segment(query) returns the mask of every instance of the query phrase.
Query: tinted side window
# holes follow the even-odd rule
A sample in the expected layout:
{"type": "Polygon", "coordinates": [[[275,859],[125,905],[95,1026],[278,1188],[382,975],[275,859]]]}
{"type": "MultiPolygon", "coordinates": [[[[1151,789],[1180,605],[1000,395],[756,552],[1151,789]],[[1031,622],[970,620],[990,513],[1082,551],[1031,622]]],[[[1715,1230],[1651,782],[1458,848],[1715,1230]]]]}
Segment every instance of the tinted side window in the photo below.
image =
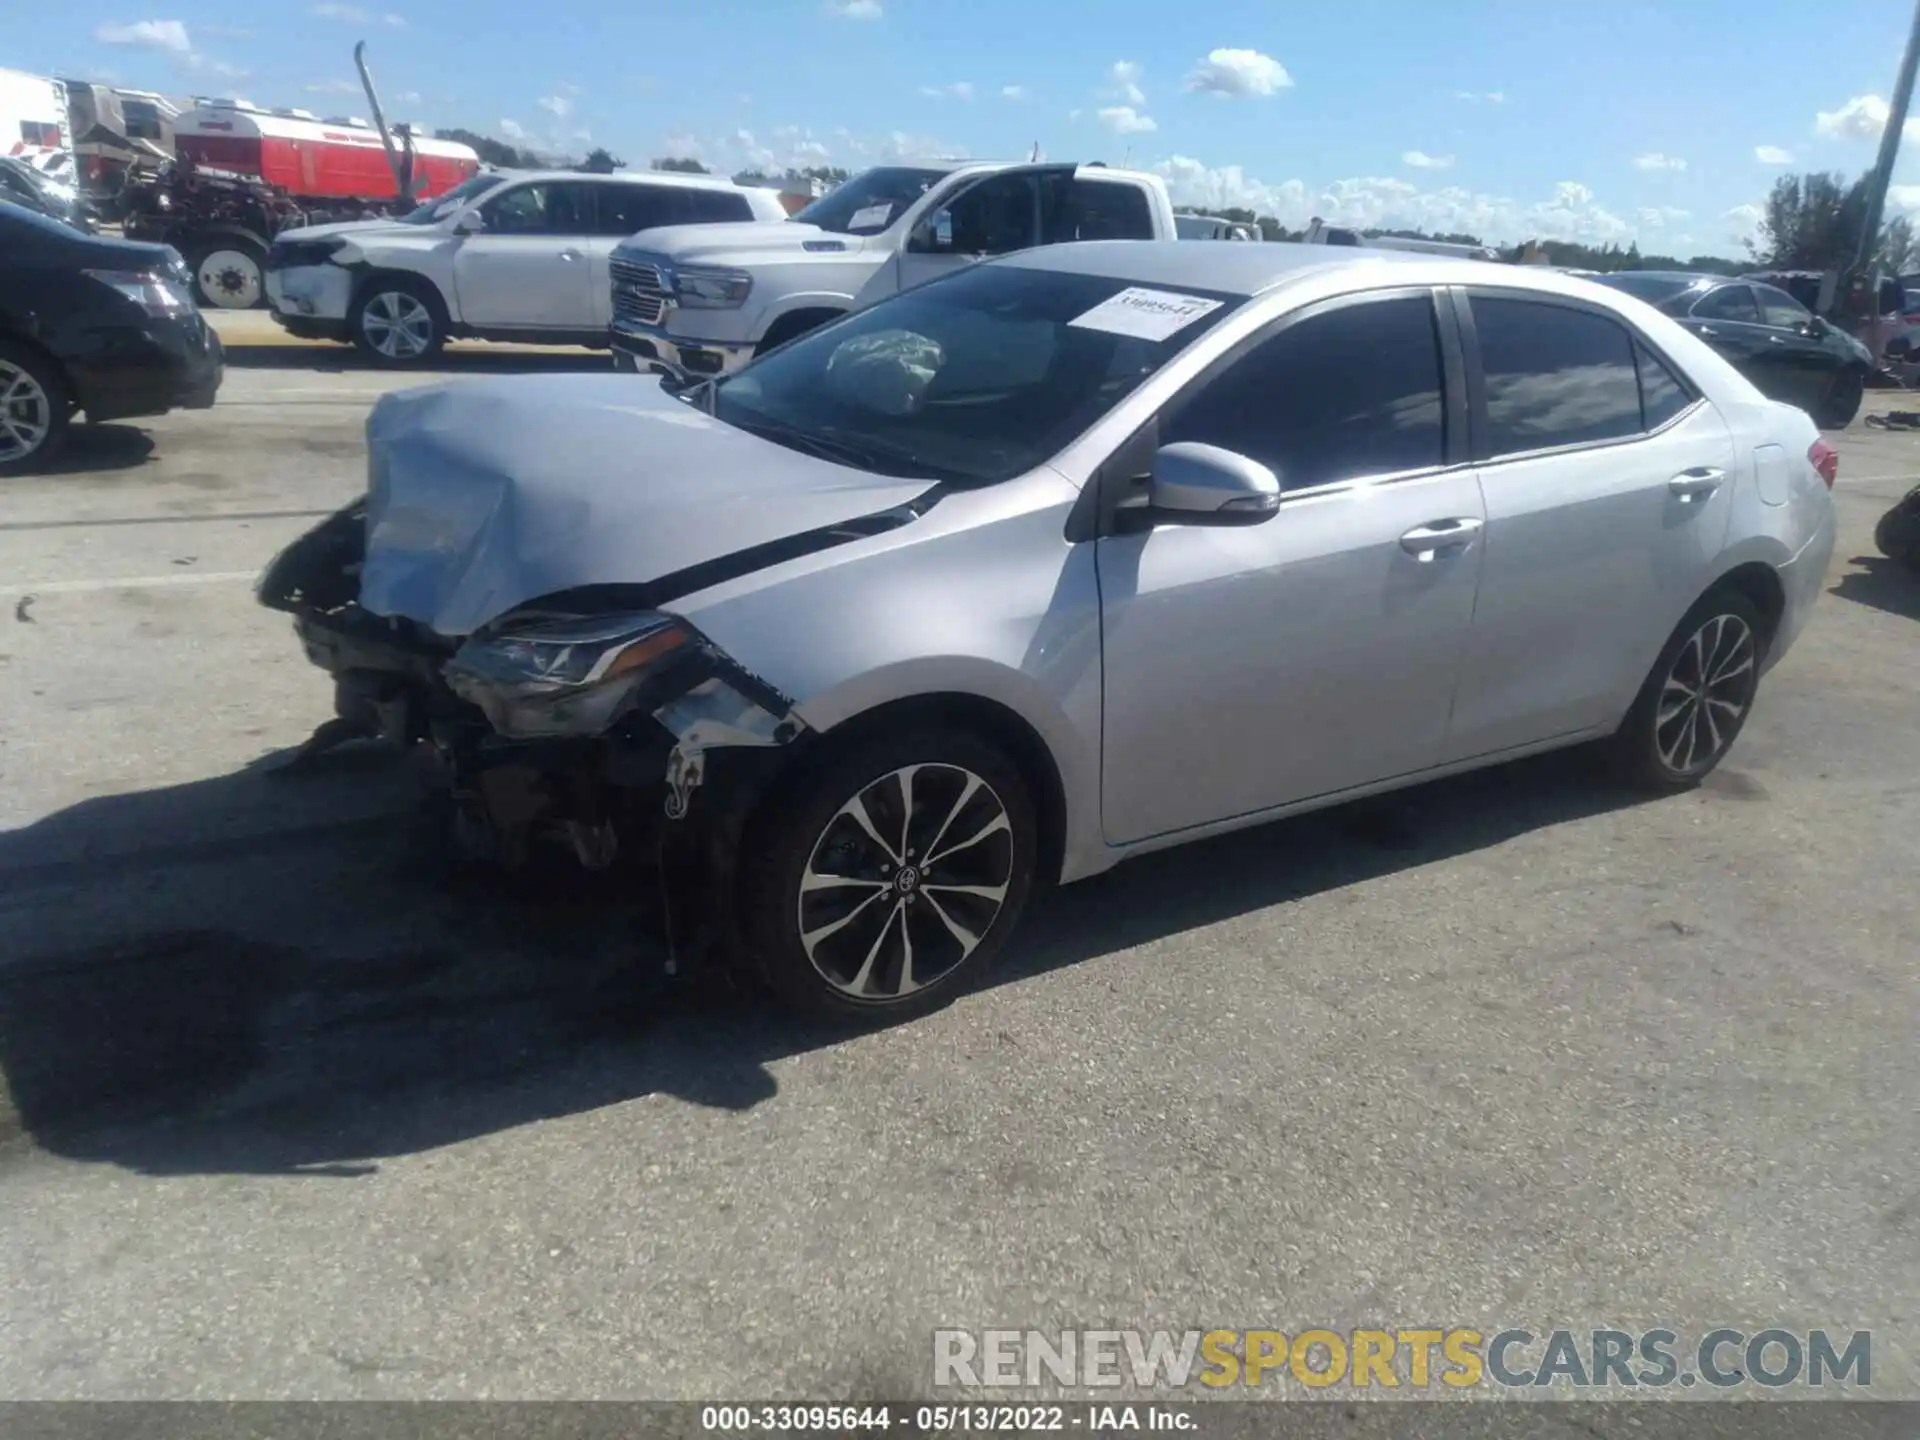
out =
{"type": "Polygon", "coordinates": [[[1642,344],[1635,343],[1634,350],[1638,366],[1644,427],[1648,430],[1657,429],[1685,410],[1692,402],[1691,394],[1666,365],[1642,344]]]}
{"type": "Polygon", "coordinates": [[[754,217],[747,196],[737,193],[697,189],[682,190],[684,212],[680,223],[715,223],[751,221],[754,217]]]}
{"type": "Polygon", "coordinates": [[[1812,319],[1811,311],[1793,296],[1769,286],[1754,286],[1766,324],[1772,327],[1792,329],[1803,327],[1812,319]]]}
{"type": "MultiPolygon", "coordinates": [[[[1065,240],[1151,239],[1154,235],[1153,219],[1145,192],[1136,185],[1078,179],[1073,182],[1067,205],[1066,223],[1059,238],[1065,240]]],[[[1210,232],[1216,238],[1220,231],[1216,224],[1210,232]]]]}
{"type": "Polygon", "coordinates": [[[1423,296],[1375,301],[1347,306],[1295,323],[1246,353],[1167,418],[1159,442],[1194,441],[1216,445],[1259,460],[1274,469],[1288,491],[1354,478],[1436,467],[1444,462],[1444,416],[1441,360],[1431,300],[1423,296]]]}
{"type": "Polygon", "coordinates": [[[593,233],[624,238],[648,229],[679,223],[683,217],[682,207],[677,203],[683,192],[671,187],[624,183],[593,186],[597,194],[597,224],[593,233]]]}
{"type": "Polygon", "coordinates": [[[948,206],[952,222],[952,251],[966,254],[1001,254],[1035,245],[1038,207],[1034,182],[1030,175],[1016,174],[987,179],[964,192],[948,206]]]}
{"type": "Polygon", "coordinates": [[[487,234],[527,235],[548,233],[547,214],[548,185],[530,184],[505,190],[488,202],[482,210],[487,234]]]}
{"type": "Polygon", "coordinates": [[[1712,292],[1695,303],[1690,313],[1697,319],[1717,319],[1732,322],[1758,324],[1762,323],[1761,315],[1748,285],[1728,285],[1712,292]]]}
{"type": "Polygon", "coordinates": [[[1490,449],[1492,456],[1631,436],[1641,430],[1640,394],[1632,342],[1622,325],[1593,313],[1535,301],[1474,297],[1471,303],[1485,377],[1490,449]]]}

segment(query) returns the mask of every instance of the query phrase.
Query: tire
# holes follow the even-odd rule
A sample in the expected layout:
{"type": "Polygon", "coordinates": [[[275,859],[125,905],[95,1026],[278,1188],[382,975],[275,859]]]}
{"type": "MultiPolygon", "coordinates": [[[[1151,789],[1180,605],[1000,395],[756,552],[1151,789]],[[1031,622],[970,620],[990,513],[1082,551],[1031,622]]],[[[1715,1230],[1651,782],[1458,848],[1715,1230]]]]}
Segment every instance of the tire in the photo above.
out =
{"type": "Polygon", "coordinates": [[[349,331],[357,348],[377,364],[396,368],[427,364],[439,355],[447,339],[448,320],[444,304],[432,284],[406,276],[377,276],[367,282],[349,312],[349,331]]]}
{"type": "Polygon", "coordinates": [[[187,258],[193,274],[195,298],[204,308],[238,310],[262,308],[266,302],[264,287],[265,249],[245,237],[223,236],[196,245],[187,258]]]}
{"type": "Polygon", "coordinates": [[[1865,385],[1865,376],[1857,370],[1848,370],[1834,377],[1821,404],[1818,423],[1822,429],[1836,430],[1846,428],[1857,415],[1863,400],[1865,385]]]}
{"type": "Polygon", "coordinates": [[[1912,569],[1920,570],[1920,487],[1916,487],[1879,518],[1874,533],[1874,542],[1877,550],[1885,557],[1912,569]]]}
{"type": "Polygon", "coordinates": [[[0,340],[0,477],[32,473],[53,463],[65,448],[71,421],[71,398],[62,372],[48,357],[28,347],[0,340]]]}
{"type": "Polygon", "coordinates": [[[1610,746],[1612,767],[1617,776],[1638,788],[1666,794],[1691,789],[1713,771],[1732,747],[1752,710],[1768,639],[1766,622],[1753,602],[1738,589],[1722,585],[1701,599],[1684,617],[1662,651],[1610,746]],[[1704,671],[1709,696],[1702,700],[1699,680],[1704,671]]]}
{"type": "Polygon", "coordinates": [[[812,1018],[887,1022],[929,1012],[952,1000],[981,975],[1014,929],[1034,886],[1037,823],[1030,787],[1017,767],[997,747],[965,730],[917,728],[847,746],[768,800],[750,834],[740,874],[741,930],[763,980],[786,1005],[812,1018]],[[847,878],[846,885],[808,884],[819,875],[847,878]],[[903,804],[910,775],[911,813],[903,804]]]}

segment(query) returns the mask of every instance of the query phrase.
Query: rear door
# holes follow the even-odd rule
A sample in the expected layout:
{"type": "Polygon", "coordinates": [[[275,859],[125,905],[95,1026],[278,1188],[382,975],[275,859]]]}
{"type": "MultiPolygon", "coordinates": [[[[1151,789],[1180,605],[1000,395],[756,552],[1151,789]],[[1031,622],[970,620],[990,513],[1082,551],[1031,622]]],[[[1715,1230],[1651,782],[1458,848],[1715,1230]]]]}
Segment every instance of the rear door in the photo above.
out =
{"type": "Polygon", "coordinates": [[[479,208],[485,229],[462,238],[455,260],[455,282],[462,317],[468,324],[514,329],[590,331],[595,328],[596,305],[589,245],[596,222],[594,183],[586,181],[535,181],[497,191],[479,208]]]}
{"type": "Polygon", "coordinates": [[[1477,605],[1446,748],[1448,762],[1490,755],[1618,722],[1675,624],[1703,590],[1727,532],[1735,457],[1734,441],[1718,412],[1684,381],[1681,372],[1609,310],[1557,297],[1477,287],[1456,292],[1473,403],[1474,451],[1486,507],[1486,542],[1477,605]]]}
{"type": "Polygon", "coordinates": [[[1766,326],[1768,343],[1755,368],[1767,372],[1768,380],[1754,380],[1763,392],[1807,409],[1815,406],[1826,393],[1843,362],[1815,324],[1813,313],[1787,292],[1761,283],[1753,286],[1766,326]]]}

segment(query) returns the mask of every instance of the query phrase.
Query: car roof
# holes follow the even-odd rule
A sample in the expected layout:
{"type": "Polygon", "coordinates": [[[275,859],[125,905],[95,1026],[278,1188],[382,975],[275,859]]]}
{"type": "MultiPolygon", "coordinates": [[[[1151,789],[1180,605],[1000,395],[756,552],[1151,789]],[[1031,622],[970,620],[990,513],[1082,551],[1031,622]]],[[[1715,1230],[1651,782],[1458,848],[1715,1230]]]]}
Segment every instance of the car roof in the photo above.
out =
{"type": "Polygon", "coordinates": [[[1731,282],[1745,277],[1735,277],[1709,272],[1638,270],[1609,271],[1607,278],[1626,277],[1671,281],[1692,284],[1707,282],[1731,282]]]}
{"type": "MultiPolygon", "coordinates": [[[[1199,290],[1254,296],[1305,275],[1345,268],[1360,274],[1373,272],[1383,265],[1432,271],[1425,280],[1408,273],[1407,283],[1486,283],[1491,262],[1437,256],[1421,253],[1281,242],[1252,245],[1239,242],[1114,240],[1066,243],[1017,252],[995,263],[1097,276],[1153,286],[1184,286],[1199,290]]],[[[1497,278],[1502,284],[1521,267],[1499,265],[1497,278]]]]}
{"type": "Polygon", "coordinates": [[[490,172],[502,180],[527,181],[589,180],[656,184],[676,187],[731,191],[753,188],[739,186],[726,176],[671,171],[629,170],[600,173],[563,169],[535,170],[501,168],[490,172]]]}

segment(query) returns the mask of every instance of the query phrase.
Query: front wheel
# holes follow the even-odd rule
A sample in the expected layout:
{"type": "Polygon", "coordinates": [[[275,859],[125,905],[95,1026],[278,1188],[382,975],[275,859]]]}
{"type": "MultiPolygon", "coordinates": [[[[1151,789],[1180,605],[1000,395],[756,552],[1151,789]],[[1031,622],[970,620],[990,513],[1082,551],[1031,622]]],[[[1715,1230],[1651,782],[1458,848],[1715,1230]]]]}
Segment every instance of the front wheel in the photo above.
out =
{"type": "Polygon", "coordinates": [[[370,281],[350,312],[349,328],[355,345],[380,365],[409,366],[426,363],[439,354],[447,339],[446,313],[438,297],[426,283],[395,278],[370,281]]]}
{"type": "Polygon", "coordinates": [[[28,348],[0,341],[0,477],[27,473],[52,463],[63,449],[68,434],[71,411],[67,390],[60,372],[45,356],[28,348]]]}
{"type": "Polygon", "coordinates": [[[221,309],[253,309],[264,304],[264,250],[252,241],[239,237],[225,237],[196,248],[191,261],[196,299],[205,307],[221,309]]]}
{"type": "Polygon", "coordinates": [[[1834,430],[1846,428],[1855,418],[1863,401],[1865,381],[1863,375],[1858,370],[1849,370],[1835,377],[1822,401],[1817,419],[1820,428],[1834,430]]]}
{"type": "Polygon", "coordinates": [[[1741,731],[1752,708],[1765,652],[1765,623],[1756,606],[1740,591],[1727,586],[1709,593],[1688,612],[1662,652],[1611,745],[1615,771],[1638,788],[1674,793],[1695,786],[1721,762],[1741,731]]]}
{"type": "Polygon", "coordinates": [[[1029,785],[999,748],[967,732],[928,728],[901,733],[848,749],[772,800],[750,843],[740,893],[747,942],[766,982],[785,1002],[804,1012],[837,1019],[889,1020],[929,1011],[949,1001],[981,973],[1017,923],[1033,886],[1037,825],[1029,785]]]}

